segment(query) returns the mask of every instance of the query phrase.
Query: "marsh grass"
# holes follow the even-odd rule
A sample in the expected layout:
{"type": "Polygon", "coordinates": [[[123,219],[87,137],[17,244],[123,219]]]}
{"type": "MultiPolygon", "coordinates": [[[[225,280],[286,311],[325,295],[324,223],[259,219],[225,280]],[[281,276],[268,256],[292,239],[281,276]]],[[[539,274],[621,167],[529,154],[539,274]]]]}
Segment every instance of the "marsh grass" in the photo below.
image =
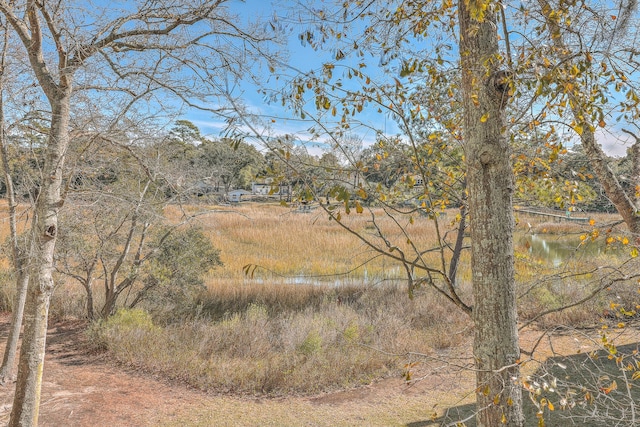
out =
{"type": "MultiPolygon", "coordinates": [[[[421,289],[409,300],[401,266],[379,254],[331,221],[320,209],[302,215],[280,205],[244,204],[232,207],[194,207],[186,208],[220,251],[224,266],[207,273],[205,289],[189,304],[164,310],[123,312],[108,320],[93,324],[86,335],[94,346],[122,364],[157,373],[207,391],[245,394],[284,395],[294,393],[313,393],[359,385],[385,376],[402,374],[409,352],[429,354],[445,352],[468,341],[473,332],[469,318],[432,289],[421,289]]],[[[516,240],[515,252],[520,318],[525,321],[543,310],[575,300],[589,292],[592,277],[558,278],[558,268],[532,258],[516,240]]],[[[413,222],[403,219],[403,231],[390,219],[377,215],[375,225],[385,232],[390,244],[409,252],[409,240],[422,250],[435,247],[435,225],[425,217],[415,217],[413,222]]],[[[624,289],[611,290],[582,306],[540,319],[539,324],[593,325],[597,323],[611,298],[618,296],[634,299],[626,283],[624,289]]],[[[57,285],[52,301],[51,314],[57,317],[84,317],[84,295],[79,285],[70,282],[57,285]]],[[[372,216],[351,214],[343,217],[343,221],[372,241],[378,243],[372,216]]],[[[458,287],[465,301],[471,302],[469,256],[465,251],[459,266],[458,287]]],[[[562,268],[588,271],[597,263],[607,264],[608,258],[576,259],[562,268]]],[[[560,223],[554,231],[573,235],[588,232],[590,225],[560,223]]],[[[180,222],[184,211],[172,205],[164,213],[170,221],[180,222]]],[[[456,217],[453,211],[439,220],[442,234],[453,228],[450,218],[456,217]]],[[[440,268],[440,256],[435,251],[422,254],[429,264],[440,268]]],[[[530,228],[520,221],[517,233],[528,233],[530,228]]],[[[101,293],[96,289],[96,304],[100,304],[101,293]]],[[[548,225],[532,223],[535,227],[552,228],[548,225]]],[[[14,285],[6,281],[4,290],[14,285]]],[[[604,223],[612,218],[597,219],[604,223]]]]}
{"type": "MultiPolygon", "coordinates": [[[[431,292],[426,292],[418,298],[409,301],[404,290],[390,286],[378,289],[338,290],[325,287],[311,290],[305,285],[279,292],[290,302],[275,310],[268,301],[260,302],[261,297],[235,299],[227,307],[235,307],[236,311],[215,309],[217,322],[204,317],[149,328],[146,317],[139,327],[123,326],[119,319],[137,317],[123,314],[93,326],[89,335],[95,346],[108,349],[111,355],[123,363],[154,371],[204,390],[230,393],[280,395],[294,393],[311,393],[351,387],[390,375],[400,375],[409,352],[428,353],[458,345],[469,337],[469,319],[448,309],[443,299],[431,292]]],[[[224,299],[212,292],[202,299],[224,299]]],[[[202,316],[207,316],[207,310],[203,308],[202,316]]],[[[206,301],[200,303],[207,307],[206,301]]]]}
{"type": "MultiPolygon", "coordinates": [[[[352,280],[361,283],[365,280],[371,282],[402,278],[402,272],[397,264],[373,251],[354,236],[346,232],[333,221],[328,221],[328,215],[320,209],[304,214],[296,213],[290,208],[277,205],[250,204],[231,208],[219,209],[198,217],[199,224],[209,232],[215,246],[221,249],[225,267],[213,271],[209,277],[209,283],[213,284],[233,279],[249,279],[242,270],[245,265],[257,265],[252,279],[262,279],[270,282],[303,277],[315,281],[341,282],[352,280]]],[[[436,243],[434,224],[425,217],[417,217],[413,224],[405,223],[405,230],[419,248],[432,247],[436,243]]],[[[407,236],[389,219],[378,215],[375,220],[394,246],[408,250],[407,236]]],[[[366,214],[360,215],[343,215],[343,222],[378,244],[382,242],[372,232],[372,218],[366,214]]],[[[437,263],[439,258],[435,253],[428,255],[427,261],[437,263]]]]}
{"type": "MultiPolygon", "coordinates": [[[[431,353],[457,346],[470,337],[469,317],[451,307],[445,299],[432,290],[420,289],[413,300],[409,300],[400,266],[377,254],[359,240],[343,230],[320,210],[305,214],[296,214],[289,208],[276,205],[248,204],[229,208],[215,208],[195,219],[222,252],[224,266],[208,273],[205,291],[179,312],[154,313],[154,327],[149,329],[146,319],[139,328],[120,325],[122,318],[138,317],[121,315],[93,325],[89,333],[90,341],[121,362],[183,381],[200,389],[230,393],[280,395],[292,393],[310,393],[354,386],[387,376],[401,374],[409,352],[431,353]]],[[[385,231],[391,244],[408,251],[407,235],[422,249],[436,244],[434,223],[423,217],[404,223],[406,234],[387,218],[376,216],[376,226],[385,231]]],[[[376,242],[372,218],[362,215],[350,215],[343,219],[351,227],[376,242]]],[[[170,220],[178,221],[183,212],[171,208],[165,213],[170,220]]],[[[424,255],[436,267],[440,261],[435,253],[424,255]]],[[[462,293],[469,293],[463,284],[462,293]]]]}

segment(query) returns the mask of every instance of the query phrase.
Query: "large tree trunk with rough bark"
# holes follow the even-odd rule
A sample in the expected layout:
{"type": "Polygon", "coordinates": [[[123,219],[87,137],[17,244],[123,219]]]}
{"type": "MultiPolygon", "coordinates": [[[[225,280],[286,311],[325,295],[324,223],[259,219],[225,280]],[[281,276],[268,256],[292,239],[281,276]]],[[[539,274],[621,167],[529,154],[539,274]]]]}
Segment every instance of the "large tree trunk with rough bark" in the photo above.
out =
{"type": "Polygon", "coordinates": [[[473,350],[477,373],[477,426],[482,427],[505,425],[514,427],[523,426],[522,394],[519,382],[519,344],[518,337],[513,246],[514,221],[512,203],[514,184],[508,141],[505,135],[504,109],[509,91],[509,74],[499,70],[496,17],[492,8],[500,6],[496,3],[489,3],[481,18],[471,9],[475,2],[459,1],[460,44],[465,148],[469,202],[473,291],[474,297],[473,314],[475,333],[473,350]]]}
{"type": "Polygon", "coordinates": [[[45,160],[41,178],[40,189],[36,203],[35,222],[32,232],[32,246],[30,256],[30,277],[25,312],[25,324],[19,362],[16,388],[9,426],[36,426],[38,422],[38,414],[44,362],[49,305],[54,286],[53,275],[54,252],[58,226],[58,213],[61,206],[62,170],[66,151],[68,144],[70,108],[70,86],[63,90],[52,90],[58,97],[50,100],[52,107],[52,119],[45,160]]]}

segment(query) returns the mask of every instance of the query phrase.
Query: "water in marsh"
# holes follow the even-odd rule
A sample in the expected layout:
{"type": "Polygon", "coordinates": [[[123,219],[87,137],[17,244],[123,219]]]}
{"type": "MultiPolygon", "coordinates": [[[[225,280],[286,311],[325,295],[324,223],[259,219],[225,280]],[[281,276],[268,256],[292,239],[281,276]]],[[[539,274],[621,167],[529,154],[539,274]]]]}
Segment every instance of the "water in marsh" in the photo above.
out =
{"type": "Polygon", "coordinates": [[[558,235],[530,234],[521,237],[520,242],[528,251],[531,257],[543,260],[551,264],[555,267],[560,267],[562,263],[571,259],[582,258],[597,256],[607,253],[612,253],[603,242],[587,240],[582,242],[579,237],[570,237],[558,235]]]}

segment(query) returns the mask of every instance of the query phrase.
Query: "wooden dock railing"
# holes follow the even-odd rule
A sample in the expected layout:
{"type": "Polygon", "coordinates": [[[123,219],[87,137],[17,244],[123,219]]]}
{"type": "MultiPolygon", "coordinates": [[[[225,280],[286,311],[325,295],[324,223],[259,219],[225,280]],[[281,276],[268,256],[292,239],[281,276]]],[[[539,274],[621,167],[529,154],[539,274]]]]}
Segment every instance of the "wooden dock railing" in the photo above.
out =
{"type": "Polygon", "coordinates": [[[577,217],[571,216],[571,212],[564,214],[544,212],[538,211],[528,208],[514,208],[515,212],[529,215],[546,217],[550,220],[556,222],[568,221],[569,222],[587,222],[591,219],[587,217],[577,217]]]}

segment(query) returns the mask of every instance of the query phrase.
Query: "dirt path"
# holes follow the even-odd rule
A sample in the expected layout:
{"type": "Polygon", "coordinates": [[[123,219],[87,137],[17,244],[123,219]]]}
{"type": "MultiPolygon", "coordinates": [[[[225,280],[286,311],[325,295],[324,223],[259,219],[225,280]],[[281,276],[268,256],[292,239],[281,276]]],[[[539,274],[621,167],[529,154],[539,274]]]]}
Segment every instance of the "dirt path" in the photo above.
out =
{"type": "MultiPolygon", "coordinates": [[[[443,408],[435,403],[454,405],[471,402],[472,396],[465,396],[464,390],[473,390],[473,374],[468,371],[447,371],[436,361],[416,369],[416,375],[428,374],[424,380],[408,386],[401,378],[389,379],[358,389],[311,397],[294,397],[278,399],[265,399],[212,395],[189,389],[179,384],[169,384],[150,375],[132,371],[112,364],[102,356],[89,354],[83,346],[81,332],[84,325],[79,322],[64,322],[51,325],[45,367],[39,425],[60,427],[131,426],[396,426],[404,425],[414,427],[432,425],[430,417],[436,410],[440,415],[443,408]]],[[[588,337],[580,338],[560,335],[553,340],[554,350],[562,348],[567,354],[592,348],[588,337]]],[[[6,423],[9,417],[13,394],[13,385],[0,386],[0,423],[6,423]]],[[[540,334],[532,331],[522,335],[523,346],[532,345],[540,334]]],[[[4,316],[0,318],[0,340],[5,341],[9,318],[4,316]]],[[[550,348],[544,339],[540,346],[541,355],[550,348]]],[[[458,352],[452,351],[441,356],[452,360],[458,352]]]]}
{"type": "MultiPolygon", "coordinates": [[[[180,384],[172,385],[150,375],[129,370],[112,364],[102,356],[89,354],[83,346],[81,333],[84,326],[81,322],[59,322],[51,325],[49,332],[40,413],[40,425],[58,427],[137,426],[300,426],[405,425],[412,422],[425,426],[425,401],[434,401],[451,387],[451,377],[431,376],[429,381],[407,386],[401,378],[387,380],[359,389],[311,397],[296,397],[276,399],[265,399],[212,395],[189,389],[180,384]]],[[[6,424],[10,413],[14,387],[10,384],[0,388],[0,423],[6,424]]],[[[6,341],[9,317],[3,315],[0,319],[0,340],[6,341]]]]}
{"type": "MultiPolygon", "coordinates": [[[[78,321],[53,324],[49,331],[40,413],[40,426],[133,426],[156,425],[159,419],[170,419],[176,408],[186,408],[202,399],[203,395],[178,387],[172,387],[150,378],[124,371],[112,366],[98,356],[89,354],[82,348],[80,334],[84,325],[78,321]]],[[[6,385],[0,388],[0,423],[7,423],[10,412],[14,389],[14,385],[6,385]]],[[[7,319],[2,318],[2,339],[6,340],[7,319]]]]}

